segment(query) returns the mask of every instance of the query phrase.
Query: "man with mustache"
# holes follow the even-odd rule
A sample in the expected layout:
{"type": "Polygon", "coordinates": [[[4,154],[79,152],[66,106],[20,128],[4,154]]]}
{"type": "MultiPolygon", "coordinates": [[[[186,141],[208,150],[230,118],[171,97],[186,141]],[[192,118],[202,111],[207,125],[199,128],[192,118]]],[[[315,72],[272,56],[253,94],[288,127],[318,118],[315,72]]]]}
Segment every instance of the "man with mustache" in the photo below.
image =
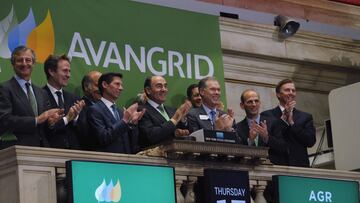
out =
{"type": "Polygon", "coordinates": [[[273,160],[273,164],[304,167],[310,167],[309,162],[307,148],[312,147],[316,141],[316,135],[315,128],[313,124],[313,119],[311,114],[301,111],[296,108],[296,90],[294,82],[290,79],[284,79],[277,84],[276,89],[276,95],[279,101],[279,106],[261,113],[262,116],[273,118],[278,122],[275,125],[275,133],[280,134],[285,139],[287,148],[285,152],[277,160],[273,160]]]}

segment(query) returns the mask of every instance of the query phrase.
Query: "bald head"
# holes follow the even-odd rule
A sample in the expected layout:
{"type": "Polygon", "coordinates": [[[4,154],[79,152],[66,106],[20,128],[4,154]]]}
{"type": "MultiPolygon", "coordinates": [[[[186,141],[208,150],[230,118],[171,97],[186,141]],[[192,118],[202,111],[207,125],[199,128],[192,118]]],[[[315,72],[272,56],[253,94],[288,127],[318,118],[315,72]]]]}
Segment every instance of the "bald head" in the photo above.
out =
{"type": "Polygon", "coordinates": [[[245,110],[246,115],[249,119],[253,119],[257,117],[259,114],[260,104],[261,106],[260,98],[259,94],[254,90],[250,89],[246,90],[241,94],[241,100],[240,107],[244,110],[245,110]]]}
{"type": "Polygon", "coordinates": [[[84,95],[90,99],[94,101],[100,100],[101,96],[98,89],[98,81],[101,75],[101,73],[97,71],[91,71],[83,77],[82,82],[82,87],[84,95]]]}

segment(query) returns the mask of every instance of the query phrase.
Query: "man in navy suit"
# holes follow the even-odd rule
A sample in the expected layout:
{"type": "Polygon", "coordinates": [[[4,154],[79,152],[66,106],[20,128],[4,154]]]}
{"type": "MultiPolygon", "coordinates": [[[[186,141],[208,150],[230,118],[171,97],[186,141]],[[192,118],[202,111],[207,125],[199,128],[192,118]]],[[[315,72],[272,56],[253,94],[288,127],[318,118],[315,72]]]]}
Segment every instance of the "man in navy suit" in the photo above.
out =
{"type": "Polygon", "coordinates": [[[44,87],[44,89],[48,94],[50,102],[50,106],[53,108],[59,108],[64,109],[64,116],[58,122],[51,126],[47,134],[49,142],[51,147],[57,148],[72,149],[79,149],[79,145],[78,138],[76,132],[76,125],[78,116],[82,109],[85,104],[84,101],[80,101],[78,97],[62,89],[67,86],[71,75],[70,59],[65,55],[59,56],[51,55],[44,61],[44,71],[46,75],[47,79],[47,83],[44,87]]]}
{"type": "Polygon", "coordinates": [[[296,104],[296,90],[294,82],[289,79],[281,80],[276,87],[276,95],[279,101],[279,106],[261,113],[262,116],[273,118],[279,122],[274,126],[275,130],[275,133],[279,133],[285,139],[287,147],[286,152],[282,154],[282,156],[277,157],[276,164],[303,167],[310,167],[309,162],[307,148],[313,146],[316,141],[316,132],[313,123],[313,119],[311,114],[299,110],[295,108],[296,104]]]}
{"type": "Polygon", "coordinates": [[[260,146],[269,147],[269,158],[272,163],[278,159],[276,157],[286,152],[286,144],[285,140],[281,136],[281,134],[276,134],[279,138],[272,134],[272,127],[274,123],[271,118],[267,118],[263,116],[260,116],[260,112],[259,112],[261,104],[260,97],[256,91],[251,89],[246,89],[241,95],[240,101],[241,99],[240,107],[246,112],[246,117],[240,122],[236,124],[236,129],[237,133],[241,138],[243,144],[250,146],[260,146]]]}
{"type": "Polygon", "coordinates": [[[7,134],[0,137],[0,149],[13,145],[44,146],[48,146],[48,144],[44,130],[47,126],[48,121],[52,124],[56,122],[60,117],[62,112],[59,108],[50,109],[49,102],[46,92],[32,83],[31,76],[36,61],[35,54],[33,50],[24,46],[20,46],[15,48],[11,56],[11,63],[15,72],[15,76],[9,80],[3,83],[0,87],[0,135],[4,133],[7,134]]]}
{"type": "Polygon", "coordinates": [[[100,100],[94,104],[89,108],[87,113],[89,125],[89,132],[93,132],[93,136],[97,138],[98,144],[96,148],[97,151],[120,153],[126,153],[128,154],[137,152],[138,132],[136,125],[143,115],[145,110],[137,112],[138,104],[136,103],[123,111],[116,107],[115,103],[123,89],[122,74],[118,73],[105,73],[100,76],[98,83],[99,92],[102,96],[100,100]]]}
{"type": "Polygon", "coordinates": [[[161,76],[152,76],[147,78],[144,83],[144,91],[148,99],[143,107],[146,111],[143,118],[139,121],[140,139],[140,143],[141,147],[147,147],[158,144],[166,140],[172,139],[175,136],[187,136],[189,133],[187,129],[184,129],[185,124],[184,119],[187,113],[191,107],[191,103],[187,101],[183,104],[176,110],[168,106],[165,106],[164,103],[166,100],[168,89],[166,80],[161,76]]]}

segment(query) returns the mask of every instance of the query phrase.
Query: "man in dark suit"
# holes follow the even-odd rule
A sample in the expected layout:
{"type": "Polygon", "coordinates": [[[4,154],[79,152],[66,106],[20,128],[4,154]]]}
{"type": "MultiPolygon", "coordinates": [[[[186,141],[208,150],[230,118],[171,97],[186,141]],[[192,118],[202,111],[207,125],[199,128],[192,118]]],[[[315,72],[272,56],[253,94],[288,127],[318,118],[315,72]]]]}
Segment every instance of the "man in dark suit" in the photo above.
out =
{"type": "Polygon", "coordinates": [[[184,129],[181,129],[184,122],[180,121],[185,118],[186,114],[191,107],[191,103],[187,101],[179,107],[176,111],[170,107],[163,105],[166,100],[168,89],[166,80],[161,76],[153,76],[146,78],[144,84],[144,91],[148,99],[143,107],[147,110],[139,123],[140,137],[140,143],[141,147],[147,147],[158,144],[175,136],[185,136],[189,134],[188,130],[184,129]]]}
{"type": "Polygon", "coordinates": [[[208,129],[228,131],[234,131],[234,115],[233,111],[229,109],[228,114],[222,111],[217,108],[220,103],[220,99],[221,91],[219,82],[215,78],[211,77],[206,77],[200,81],[198,86],[200,95],[202,99],[202,106],[198,108],[194,108],[190,110],[187,116],[188,122],[188,128],[191,133],[198,130],[203,129],[208,129]]]}
{"type": "Polygon", "coordinates": [[[99,151],[119,153],[126,153],[128,154],[137,152],[138,134],[138,130],[136,127],[138,120],[144,115],[145,110],[137,112],[138,104],[136,103],[123,111],[117,108],[115,104],[123,89],[122,82],[122,74],[118,73],[105,73],[100,76],[98,83],[99,92],[102,96],[101,100],[94,104],[89,108],[87,113],[90,131],[97,139],[98,143],[96,150],[99,151]]]}
{"type": "Polygon", "coordinates": [[[276,87],[276,94],[279,101],[279,106],[275,108],[261,113],[262,116],[273,118],[279,122],[274,126],[275,130],[274,133],[279,133],[285,139],[287,147],[286,149],[286,153],[283,153],[281,157],[276,160],[276,164],[283,165],[295,166],[304,167],[309,167],[309,162],[307,148],[311,147],[315,144],[316,140],[316,133],[315,128],[313,124],[313,120],[312,115],[305,112],[299,110],[295,108],[296,102],[296,90],[295,85],[293,81],[289,79],[281,80],[276,87]]]}
{"type": "MultiPolygon", "coordinates": [[[[236,129],[237,133],[241,138],[243,144],[250,146],[264,146],[269,147],[269,158],[272,163],[276,164],[277,156],[282,156],[283,153],[286,152],[286,145],[285,141],[282,137],[277,137],[272,134],[272,127],[274,123],[271,118],[267,118],[263,116],[260,116],[260,111],[259,113],[261,103],[259,94],[255,91],[251,89],[246,89],[241,95],[241,100],[240,107],[246,112],[246,117],[240,122],[236,124],[236,129]]],[[[281,134],[275,134],[281,136],[281,134]]]]}
{"type": "Polygon", "coordinates": [[[62,89],[67,86],[70,78],[70,73],[71,69],[70,65],[70,61],[68,57],[64,55],[60,56],[51,55],[44,61],[44,71],[46,75],[47,79],[47,83],[44,88],[44,89],[48,94],[50,102],[50,106],[53,108],[59,108],[64,109],[65,116],[62,117],[58,122],[51,126],[48,132],[48,139],[51,147],[57,148],[72,149],[79,149],[79,144],[77,136],[75,129],[77,118],[82,109],[85,104],[84,101],[79,101],[78,97],[62,89]]]}
{"type": "Polygon", "coordinates": [[[80,113],[79,117],[77,121],[77,129],[79,137],[79,141],[81,148],[81,149],[88,150],[95,150],[96,148],[97,143],[97,139],[98,138],[90,136],[92,135],[89,131],[89,125],[87,119],[87,112],[90,106],[91,106],[101,99],[101,96],[98,87],[98,81],[101,75],[101,73],[97,71],[91,71],[84,76],[82,80],[82,88],[84,95],[82,99],[85,103],[85,105],[83,109],[80,113]]]}
{"type": "Polygon", "coordinates": [[[31,78],[31,74],[35,64],[35,52],[29,48],[21,46],[14,49],[11,56],[11,63],[14,69],[15,76],[9,80],[3,83],[0,87],[0,124],[1,130],[0,134],[7,133],[1,136],[1,149],[13,145],[44,146],[49,146],[43,129],[47,126],[47,122],[54,123],[60,118],[62,112],[59,108],[50,109],[49,102],[46,92],[32,84],[31,78]]]}

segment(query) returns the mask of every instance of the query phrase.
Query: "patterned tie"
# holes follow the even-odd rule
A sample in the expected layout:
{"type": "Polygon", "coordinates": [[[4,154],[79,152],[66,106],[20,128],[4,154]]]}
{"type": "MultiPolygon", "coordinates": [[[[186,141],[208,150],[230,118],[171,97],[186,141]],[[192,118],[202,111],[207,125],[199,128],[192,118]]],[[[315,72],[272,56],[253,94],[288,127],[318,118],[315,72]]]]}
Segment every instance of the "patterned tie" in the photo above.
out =
{"type": "Polygon", "coordinates": [[[170,119],[164,108],[162,104],[157,107],[157,108],[162,116],[164,117],[166,121],[169,121],[170,119]]]}
{"type": "Polygon", "coordinates": [[[35,116],[38,116],[38,110],[35,96],[34,95],[30,88],[31,84],[28,82],[25,83],[26,86],[27,96],[32,109],[35,116]]]}
{"type": "Polygon", "coordinates": [[[115,104],[111,106],[114,116],[114,117],[116,120],[117,121],[121,120],[120,119],[120,117],[115,104]]]}
{"type": "Polygon", "coordinates": [[[211,110],[210,113],[210,117],[212,125],[213,130],[214,129],[216,117],[216,112],[213,110],[211,110]]]}
{"type": "Polygon", "coordinates": [[[61,91],[57,91],[55,92],[58,98],[58,107],[64,109],[64,103],[62,97],[62,92],[61,91]]]}
{"type": "MultiPolygon", "coordinates": [[[[255,146],[258,146],[259,139],[259,135],[258,132],[254,140],[255,146]]],[[[255,123],[258,124],[258,123],[255,119],[255,123]]]]}

